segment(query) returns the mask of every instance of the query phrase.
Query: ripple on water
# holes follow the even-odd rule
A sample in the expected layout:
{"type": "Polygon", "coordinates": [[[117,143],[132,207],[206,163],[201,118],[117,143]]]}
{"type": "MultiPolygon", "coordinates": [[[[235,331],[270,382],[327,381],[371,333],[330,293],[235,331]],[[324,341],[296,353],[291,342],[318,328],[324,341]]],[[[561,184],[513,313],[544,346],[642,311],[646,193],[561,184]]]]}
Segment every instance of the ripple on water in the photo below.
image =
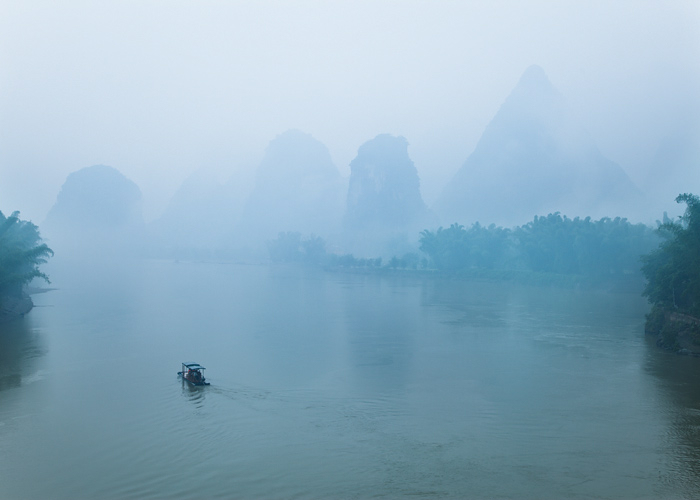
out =
{"type": "Polygon", "coordinates": [[[41,309],[42,335],[51,338],[50,349],[18,343],[9,357],[32,360],[0,374],[0,384],[12,387],[2,394],[0,445],[0,489],[16,498],[392,498],[401,496],[468,498],[583,498],[686,497],[698,483],[698,410],[692,406],[696,392],[685,383],[690,364],[675,380],[671,370],[679,359],[659,360],[634,329],[639,320],[618,307],[601,308],[581,293],[564,300],[565,292],[516,291],[498,285],[397,283],[387,289],[381,277],[361,278],[314,274],[314,280],[303,280],[303,272],[275,276],[274,268],[182,264],[151,269],[106,302],[90,304],[95,314],[85,314],[85,293],[72,303],[65,293],[62,307],[41,309]],[[217,358],[219,379],[204,389],[183,385],[169,367],[167,376],[157,374],[189,348],[197,359],[217,358]],[[115,378],[113,367],[124,364],[153,369],[146,384],[115,378]],[[192,315],[193,304],[204,307],[208,314],[192,315]],[[282,297],[295,307],[277,308],[282,297]],[[202,336],[194,346],[191,330],[202,336]],[[188,305],[181,312],[172,303],[188,305]]]}

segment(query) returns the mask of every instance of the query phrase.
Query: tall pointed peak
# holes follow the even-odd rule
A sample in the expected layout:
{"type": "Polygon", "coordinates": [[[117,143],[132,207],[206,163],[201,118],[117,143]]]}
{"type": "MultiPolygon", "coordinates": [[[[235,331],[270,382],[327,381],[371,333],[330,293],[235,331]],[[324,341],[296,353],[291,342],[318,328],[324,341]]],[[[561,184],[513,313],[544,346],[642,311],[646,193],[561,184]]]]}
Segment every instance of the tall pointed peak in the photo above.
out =
{"type": "Polygon", "coordinates": [[[542,67],[538,65],[531,65],[523,73],[519,81],[518,86],[535,86],[540,87],[547,86],[551,87],[551,83],[542,67]]]}
{"type": "Polygon", "coordinates": [[[568,111],[563,97],[550,81],[545,72],[540,66],[532,65],[525,70],[515,87],[507,97],[481,139],[487,141],[494,127],[498,128],[503,127],[529,128],[535,125],[550,129],[565,125],[568,119],[568,111]]]}
{"type": "Polygon", "coordinates": [[[353,161],[358,161],[358,158],[367,157],[391,157],[395,158],[400,156],[408,158],[408,141],[402,136],[395,136],[385,133],[377,135],[374,139],[369,140],[360,146],[358,150],[358,157],[353,161]]]}
{"type": "Polygon", "coordinates": [[[474,151],[446,189],[436,208],[452,220],[491,222],[502,224],[522,223],[533,215],[557,211],[577,215],[599,215],[610,207],[628,206],[637,199],[638,193],[622,168],[604,157],[569,108],[562,94],[556,90],[541,67],[534,65],[526,69],[515,87],[486,128],[474,151]],[[509,199],[510,205],[493,204],[493,199],[509,199]]]}
{"type": "Polygon", "coordinates": [[[535,101],[537,105],[541,105],[543,101],[559,98],[560,94],[551,83],[544,70],[539,65],[532,65],[526,69],[520,78],[516,86],[511,93],[507,101],[515,99],[522,100],[535,101]]]}

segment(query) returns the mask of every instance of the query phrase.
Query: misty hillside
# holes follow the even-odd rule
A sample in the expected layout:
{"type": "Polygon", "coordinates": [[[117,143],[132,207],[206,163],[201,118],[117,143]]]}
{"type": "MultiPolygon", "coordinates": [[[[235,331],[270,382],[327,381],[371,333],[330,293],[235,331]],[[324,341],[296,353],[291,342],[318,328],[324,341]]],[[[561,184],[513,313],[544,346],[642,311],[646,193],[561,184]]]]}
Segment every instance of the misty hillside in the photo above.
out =
{"type": "Polygon", "coordinates": [[[655,206],[650,208],[657,215],[666,211],[680,210],[680,207],[669,206],[668,201],[674,199],[679,193],[700,192],[700,119],[680,120],[661,142],[651,161],[651,165],[643,186],[646,191],[654,194],[655,206]]]}
{"type": "Polygon", "coordinates": [[[289,231],[326,236],[337,231],[341,221],[346,184],[333,162],[326,146],[310,135],[297,130],[290,130],[279,135],[269,143],[262,161],[257,168],[254,187],[243,209],[241,219],[235,233],[237,237],[257,244],[277,236],[280,231],[289,231]]]}
{"type": "Polygon", "coordinates": [[[351,172],[347,197],[347,210],[344,221],[344,227],[347,247],[354,251],[362,253],[367,251],[382,252],[390,249],[393,240],[416,241],[419,231],[434,222],[422,199],[420,192],[420,181],[414,164],[408,155],[406,138],[382,134],[360,146],[357,156],[350,164],[351,172]]]}
{"type": "Polygon", "coordinates": [[[143,222],[141,210],[141,192],[137,185],[127,178],[116,169],[105,165],[96,165],[82,169],[68,175],[42,227],[45,236],[49,239],[57,254],[64,248],[72,251],[100,246],[105,249],[112,248],[117,252],[126,249],[133,250],[135,242],[142,236],[143,222]]]}
{"type": "Polygon", "coordinates": [[[186,256],[204,249],[218,249],[235,247],[235,242],[231,241],[231,230],[239,221],[245,200],[249,192],[248,183],[240,179],[241,173],[224,184],[219,182],[211,172],[206,170],[199,170],[188,177],[171,199],[163,215],[149,225],[149,247],[157,254],[165,252],[166,255],[186,256]]]}
{"type": "Polygon", "coordinates": [[[531,66],[524,73],[516,86],[485,130],[474,151],[444,190],[434,207],[443,223],[457,222],[468,223],[477,221],[487,224],[512,225],[521,224],[535,216],[558,211],[571,216],[586,216],[627,215],[642,201],[640,193],[620,166],[604,157],[590,137],[568,110],[564,97],[552,86],[545,73],[539,66],[531,66]]]}

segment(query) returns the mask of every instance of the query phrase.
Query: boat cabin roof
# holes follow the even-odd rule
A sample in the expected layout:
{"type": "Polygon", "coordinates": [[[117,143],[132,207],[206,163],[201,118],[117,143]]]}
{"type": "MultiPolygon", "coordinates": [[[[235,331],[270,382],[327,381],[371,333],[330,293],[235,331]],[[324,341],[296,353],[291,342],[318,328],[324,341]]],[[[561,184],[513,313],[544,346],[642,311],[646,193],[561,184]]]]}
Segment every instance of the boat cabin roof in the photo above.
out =
{"type": "Polygon", "coordinates": [[[183,365],[183,367],[185,367],[190,370],[202,370],[206,368],[202,366],[197,363],[182,363],[183,365]]]}

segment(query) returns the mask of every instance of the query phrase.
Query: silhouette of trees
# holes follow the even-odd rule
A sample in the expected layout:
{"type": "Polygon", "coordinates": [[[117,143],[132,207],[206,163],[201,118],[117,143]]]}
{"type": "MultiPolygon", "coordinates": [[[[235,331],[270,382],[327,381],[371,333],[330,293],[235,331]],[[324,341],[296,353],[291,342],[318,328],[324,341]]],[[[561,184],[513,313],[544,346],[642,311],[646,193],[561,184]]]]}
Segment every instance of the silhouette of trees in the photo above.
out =
{"type": "MultiPolygon", "coordinates": [[[[434,269],[450,273],[462,273],[498,277],[559,275],[574,278],[583,277],[590,282],[599,282],[631,275],[641,276],[640,257],[658,245],[659,236],[653,229],[643,224],[633,224],[623,218],[593,220],[589,217],[571,219],[558,213],[540,217],[536,216],[531,222],[511,230],[493,225],[486,227],[477,222],[467,228],[456,223],[446,228],[441,227],[434,231],[425,230],[420,233],[420,249],[427,259],[416,253],[407,253],[402,256],[396,255],[389,259],[383,267],[390,269],[434,269]]],[[[381,259],[356,258],[351,254],[339,255],[327,253],[324,240],[313,236],[304,239],[300,233],[279,233],[277,240],[267,242],[271,260],[281,262],[302,262],[342,268],[382,268],[381,259]]]]}
{"type": "Polygon", "coordinates": [[[658,238],[650,228],[642,224],[634,225],[622,218],[593,220],[589,217],[570,219],[555,212],[544,217],[536,217],[529,223],[511,230],[493,225],[486,227],[476,223],[467,229],[463,225],[453,224],[447,229],[440,228],[436,231],[422,231],[420,241],[420,249],[427,254],[436,269],[445,271],[484,270],[512,270],[603,278],[639,273],[639,257],[658,243],[658,238]]]}
{"type": "Polygon", "coordinates": [[[642,269],[647,281],[644,294],[656,309],[676,311],[700,318],[700,197],[688,193],[677,196],[676,203],[686,203],[685,213],[676,222],[667,220],[659,226],[658,231],[664,240],[657,249],[644,256],[642,269]]]}
{"type": "Polygon", "coordinates": [[[640,269],[640,256],[658,244],[658,239],[650,228],[642,224],[633,225],[624,218],[603,218],[595,222],[589,217],[583,219],[577,218],[571,219],[556,213],[543,217],[535,217],[533,221],[516,229],[515,236],[518,246],[518,252],[528,269],[539,272],[605,277],[637,273],[640,269]]]}
{"type": "Polygon", "coordinates": [[[22,292],[22,287],[35,278],[39,278],[49,282],[48,276],[39,270],[39,265],[45,263],[47,258],[53,255],[53,251],[45,244],[41,242],[37,226],[30,222],[19,219],[19,212],[14,212],[7,218],[0,211],[0,296],[19,296],[22,292]]]}
{"type": "Polygon", "coordinates": [[[313,235],[303,239],[301,233],[295,232],[279,232],[277,239],[267,242],[268,250],[271,260],[275,262],[289,262],[322,263],[326,257],[325,241],[321,238],[313,235]]]}
{"type": "Polygon", "coordinates": [[[447,229],[440,228],[435,232],[425,230],[421,232],[420,249],[430,257],[437,269],[449,271],[454,271],[471,268],[477,268],[492,269],[506,265],[512,251],[511,231],[494,225],[483,227],[477,222],[468,229],[461,225],[454,223],[447,229]]]}

